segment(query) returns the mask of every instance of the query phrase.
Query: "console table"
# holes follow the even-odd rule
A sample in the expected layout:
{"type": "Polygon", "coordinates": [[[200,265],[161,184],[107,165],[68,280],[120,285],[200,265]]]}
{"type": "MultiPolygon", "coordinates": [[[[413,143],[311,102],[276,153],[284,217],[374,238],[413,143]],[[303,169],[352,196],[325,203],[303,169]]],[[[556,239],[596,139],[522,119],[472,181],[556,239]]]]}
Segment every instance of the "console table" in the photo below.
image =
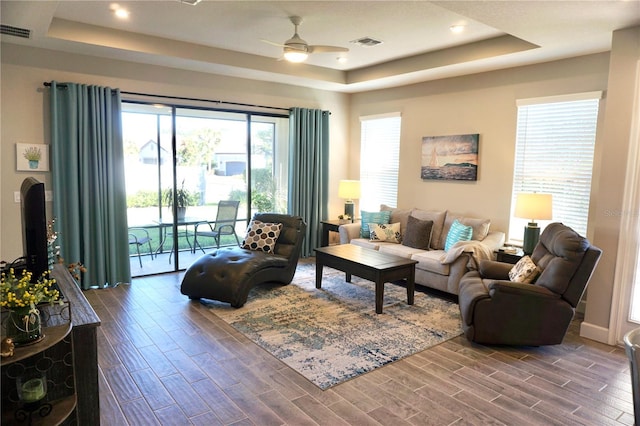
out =
{"type": "Polygon", "coordinates": [[[100,425],[98,370],[97,329],[100,324],[100,319],[88,301],[67,269],[62,264],[55,264],[51,276],[55,278],[61,292],[64,296],[65,301],[69,302],[71,307],[73,350],[77,404],[77,419],[79,425],[100,425]]]}
{"type": "Polygon", "coordinates": [[[45,338],[35,343],[15,348],[13,357],[2,358],[1,366],[2,384],[2,423],[20,425],[24,424],[35,425],[59,424],[100,425],[97,346],[97,328],[100,324],[100,320],[65,266],[58,264],[52,269],[51,277],[55,279],[63,298],[63,305],[39,305],[45,338]],[[46,381],[46,386],[42,386],[42,379],[35,377],[27,382],[35,382],[33,392],[45,393],[37,400],[37,405],[29,405],[24,402],[20,403],[16,382],[40,374],[46,381]]]}

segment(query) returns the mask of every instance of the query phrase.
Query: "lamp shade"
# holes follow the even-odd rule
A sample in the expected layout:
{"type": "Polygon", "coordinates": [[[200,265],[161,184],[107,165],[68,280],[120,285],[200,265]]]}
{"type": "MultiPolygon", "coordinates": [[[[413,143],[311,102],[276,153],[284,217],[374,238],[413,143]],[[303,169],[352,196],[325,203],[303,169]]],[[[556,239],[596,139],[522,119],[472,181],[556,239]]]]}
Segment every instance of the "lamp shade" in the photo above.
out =
{"type": "Polygon", "coordinates": [[[529,219],[533,221],[538,220],[550,220],[553,218],[552,213],[552,194],[534,193],[519,193],[517,196],[515,210],[515,216],[521,218],[529,219]]]}
{"type": "Polygon", "coordinates": [[[341,198],[349,200],[358,199],[360,198],[361,190],[360,180],[341,180],[339,183],[338,195],[341,198]]]}

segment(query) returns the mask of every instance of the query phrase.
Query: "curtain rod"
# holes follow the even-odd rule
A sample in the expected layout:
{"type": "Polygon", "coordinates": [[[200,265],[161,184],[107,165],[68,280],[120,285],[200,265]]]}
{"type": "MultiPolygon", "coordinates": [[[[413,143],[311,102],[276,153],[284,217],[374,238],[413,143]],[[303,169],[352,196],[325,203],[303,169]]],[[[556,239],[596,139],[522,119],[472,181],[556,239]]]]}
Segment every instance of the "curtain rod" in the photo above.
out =
{"type": "MultiPolygon", "coordinates": [[[[127,95],[142,96],[162,98],[169,99],[190,101],[207,102],[221,104],[256,108],[289,111],[289,108],[285,108],[252,104],[240,103],[228,101],[215,100],[196,98],[183,97],[163,95],[159,95],[124,91],[120,91],[121,94],[127,95]]],[[[44,86],[49,87],[51,86],[51,82],[43,82],[44,86]]],[[[58,84],[57,87],[66,88],[66,84],[58,84]]]]}

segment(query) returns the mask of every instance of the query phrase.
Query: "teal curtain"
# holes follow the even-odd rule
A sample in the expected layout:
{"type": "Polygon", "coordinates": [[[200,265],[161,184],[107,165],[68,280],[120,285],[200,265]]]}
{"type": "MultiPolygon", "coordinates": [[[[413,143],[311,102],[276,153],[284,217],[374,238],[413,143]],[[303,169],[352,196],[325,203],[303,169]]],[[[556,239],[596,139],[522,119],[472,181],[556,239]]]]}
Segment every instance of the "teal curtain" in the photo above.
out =
{"type": "Polygon", "coordinates": [[[81,288],[113,286],[123,282],[130,282],[130,272],[127,225],[127,213],[121,119],[121,99],[119,90],[98,86],[51,82],[50,95],[52,179],[54,196],[53,208],[62,256],[66,263],[81,262],[88,268],[81,280],[81,288]]]}
{"type": "Polygon", "coordinates": [[[313,249],[319,246],[321,241],[321,221],[327,219],[328,191],[329,133],[329,112],[325,111],[300,108],[291,108],[290,113],[290,143],[291,147],[289,181],[289,213],[303,217],[307,224],[307,234],[301,251],[303,258],[314,254],[313,249]]]}

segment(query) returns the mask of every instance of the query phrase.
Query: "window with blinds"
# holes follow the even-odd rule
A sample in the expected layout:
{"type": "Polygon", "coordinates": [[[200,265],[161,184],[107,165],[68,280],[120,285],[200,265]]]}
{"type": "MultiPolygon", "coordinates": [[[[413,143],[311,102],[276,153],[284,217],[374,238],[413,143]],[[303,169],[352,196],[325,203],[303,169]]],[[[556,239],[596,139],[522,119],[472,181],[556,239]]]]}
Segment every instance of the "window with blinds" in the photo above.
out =
{"type": "Polygon", "coordinates": [[[512,210],[509,235],[511,240],[521,240],[527,220],[515,217],[513,213],[517,194],[523,192],[551,193],[553,197],[553,221],[560,221],[582,235],[586,235],[590,197],[595,142],[600,92],[591,92],[580,94],[550,98],[519,100],[513,189],[512,198],[512,210]]]}
{"type": "Polygon", "coordinates": [[[390,206],[397,206],[397,200],[401,117],[399,113],[361,117],[361,160],[360,172],[361,190],[360,209],[368,211],[378,211],[380,204],[386,204],[390,206]]]}

